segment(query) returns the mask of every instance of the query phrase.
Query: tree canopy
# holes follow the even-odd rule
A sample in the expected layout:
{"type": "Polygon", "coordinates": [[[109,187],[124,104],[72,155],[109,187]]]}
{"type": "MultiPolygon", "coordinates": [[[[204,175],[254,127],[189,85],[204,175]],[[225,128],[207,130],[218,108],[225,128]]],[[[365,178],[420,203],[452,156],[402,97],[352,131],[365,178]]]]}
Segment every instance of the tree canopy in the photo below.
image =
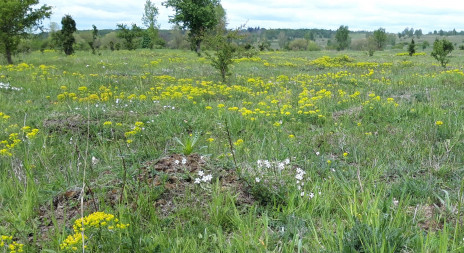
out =
{"type": "Polygon", "coordinates": [[[210,30],[214,29],[219,22],[216,11],[217,7],[220,3],[218,0],[167,0],[162,4],[167,7],[171,7],[175,10],[175,14],[170,18],[170,22],[179,25],[183,29],[190,29],[189,37],[189,41],[191,45],[191,49],[197,51],[195,52],[200,53],[200,46],[205,34],[210,30]]]}
{"type": "Polygon", "coordinates": [[[349,33],[348,26],[344,26],[342,24],[336,32],[335,38],[337,42],[337,50],[344,50],[344,49],[348,48],[351,42],[349,35],[349,33]]]}
{"type": "Polygon", "coordinates": [[[27,36],[27,30],[31,29],[35,30],[41,27],[41,23],[42,19],[51,17],[51,6],[44,5],[39,8],[34,9],[33,6],[38,4],[39,0],[23,0],[19,1],[15,0],[4,0],[0,2],[0,52],[2,52],[6,58],[9,64],[13,64],[12,55],[16,50],[21,37],[27,36]]]}

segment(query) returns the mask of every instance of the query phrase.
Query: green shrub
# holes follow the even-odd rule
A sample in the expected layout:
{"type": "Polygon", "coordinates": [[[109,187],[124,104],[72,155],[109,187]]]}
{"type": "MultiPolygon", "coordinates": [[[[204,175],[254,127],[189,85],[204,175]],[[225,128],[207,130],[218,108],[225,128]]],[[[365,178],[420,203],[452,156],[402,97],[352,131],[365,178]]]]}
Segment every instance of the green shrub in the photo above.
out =
{"type": "Polygon", "coordinates": [[[288,46],[290,50],[297,51],[302,51],[307,50],[308,44],[308,42],[304,39],[303,39],[299,38],[301,39],[296,39],[290,42],[288,46]]]}
{"type": "Polygon", "coordinates": [[[445,68],[447,63],[449,63],[449,55],[454,49],[454,47],[452,43],[444,38],[441,40],[436,39],[433,45],[433,50],[431,54],[436,60],[440,62],[441,66],[445,68]]]}

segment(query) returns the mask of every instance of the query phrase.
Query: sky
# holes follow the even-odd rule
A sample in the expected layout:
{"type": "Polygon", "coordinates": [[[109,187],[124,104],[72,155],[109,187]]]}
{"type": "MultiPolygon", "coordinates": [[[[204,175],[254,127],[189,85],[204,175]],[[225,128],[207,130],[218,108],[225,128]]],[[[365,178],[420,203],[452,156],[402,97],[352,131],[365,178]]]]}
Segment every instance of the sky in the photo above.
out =
{"type": "MultiPolygon", "coordinates": [[[[425,33],[442,29],[446,31],[455,29],[459,31],[464,30],[464,5],[457,0],[408,0],[284,0],[222,0],[221,3],[227,13],[228,27],[233,28],[243,25],[247,27],[276,28],[319,28],[336,30],[340,25],[347,25],[352,31],[366,30],[370,31],[383,27],[388,32],[401,32],[407,27],[421,30],[425,33]]],[[[53,7],[53,14],[51,19],[44,22],[46,27],[51,22],[60,23],[62,17],[66,14],[71,15],[75,21],[79,30],[89,30],[94,23],[98,29],[116,29],[116,24],[121,23],[130,24],[135,23],[139,26],[143,26],[141,21],[145,0],[41,0],[39,4],[46,4],[53,7]]],[[[165,0],[151,0],[159,9],[158,23],[161,29],[170,29],[169,17],[174,14],[173,10],[165,7],[160,4],[165,0]]]]}

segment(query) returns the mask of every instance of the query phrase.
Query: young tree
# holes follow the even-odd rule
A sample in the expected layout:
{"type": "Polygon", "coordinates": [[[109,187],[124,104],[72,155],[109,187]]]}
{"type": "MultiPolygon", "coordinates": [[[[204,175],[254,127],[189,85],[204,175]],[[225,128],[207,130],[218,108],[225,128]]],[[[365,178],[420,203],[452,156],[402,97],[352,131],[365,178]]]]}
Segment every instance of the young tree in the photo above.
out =
{"type": "Polygon", "coordinates": [[[61,22],[62,26],[61,32],[61,36],[63,49],[66,55],[70,55],[74,53],[73,45],[75,42],[75,37],[74,39],[73,33],[77,30],[76,28],[76,24],[75,22],[70,15],[66,15],[62,18],[61,22]]]}
{"type": "Polygon", "coordinates": [[[380,28],[376,30],[375,30],[373,34],[374,41],[376,42],[377,49],[379,50],[383,50],[385,46],[387,38],[387,36],[384,28],[380,28]]]}
{"type": "Polygon", "coordinates": [[[147,0],[144,6],[144,13],[142,19],[143,24],[147,27],[147,29],[146,33],[150,41],[149,42],[147,46],[149,48],[153,48],[153,47],[157,42],[159,40],[158,33],[157,17],[159,13],[159,11],[157,7],[149,0],[147,0]]]}
{"type": "Polygon", "coordinates": [[[408,47],[409,56],[413,56],[413,55],[415,52],[415,43],[413,38],[411,41],[411,42],[408,47]]]}
{"type": "Polygon", "coordinates": [[[342,24],[336,32],[335,39],[337,43],[337,50],[344,50],[350,46],[351,40],[349,36],[349,33],[348,26],[344,26],[342,24]]]}
{"type": "Polygon", "coordinates": [[[233,59],[237,57],[237,47],[232,43],[234,39],[238,39],[242,37],[238,35],[239,29],[230,32],[226,32],[222,34],[218,34],[210,36],[206,39],[207,42],[215,52],[214,54],[206,53],[207,58],[209,58],[212,66],[220,72],[223,82],[226,82],[226,78],[230,73],[230,66],[233,62],[233,59]]]}
{"type": "Polygon", "coordinates": [[[4,0],[0,2],[0,52],[3,53],[9,64],[13,64],[12,58],[12,54],[16,51],[21,38],[27,35],[27,31],[38,29],[41,29],[41,21],[45,18],[49,18],[51,14],[51,6],[44,5],[39,8],[34,9],[33,6],[39,4],[38,0],[4,0]]]}
{"type": "Polygon", "coordinates": [[[142,35],[142,31],[136,24],[132,24],[132,29],[129,29],[126,24],[117,24],[118,30],[117,37],[121,38],[125,40],[124,44],[126,49],[131,50],[137,49],[134,43],[134,39],[141,36],[142,35]]]}
{"type": "Polygon", "coordinates": [[[93,30],[92,31],[92,41],[88,43],[92,50],[92,54],[96,54],[96,42],[98,35],[98,30],[96,26],[94,25],[92,25],[93,30]]]}
{"type": "Polygon", "coordinates": [[[174,8],[175,14],[170,18],[170,22],[179,25],[183,29],[187,28],[190,30],[189,37],[189,41],[191,45],[191,49],[200,54],[201,44],[206,33],[215,28],[218,23],[216,12],[216,6],[220,4],[218,0],[168,0],[163,3],[164,6],[174,8]]]}
{"type": "Polygon", "coordinates": [[[444,38],[441,40],[436,39],[433,45],[433,49],[431,55],[438,61],[439,61],[442,67],[445,68],[447,63],[449,62],[449,55],[454,49],[454,47],[452,43],[444,38]]]}

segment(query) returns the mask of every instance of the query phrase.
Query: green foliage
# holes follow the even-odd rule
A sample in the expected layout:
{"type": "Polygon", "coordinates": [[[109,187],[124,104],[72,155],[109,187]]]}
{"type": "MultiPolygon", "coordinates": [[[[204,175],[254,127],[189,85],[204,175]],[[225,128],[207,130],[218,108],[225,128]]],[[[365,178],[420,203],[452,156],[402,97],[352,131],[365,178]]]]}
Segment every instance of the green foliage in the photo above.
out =
{"type": "Polygon", "coordinates": [[[223,35],[219,35],[212,36],[208,38],[208,43],[213,49],[216,52],[213,54],[206,52],[207,58],[211,60],[211,65],[220,72],[223,82],[225,82],[228,75],[230,75],[230,66],[233,62],[233,59],[238,56],[237,46],[232,43],[234,39],[241,38],[238,34],[238,30],[234,30],[236,31],[228,32],[223,35]]]}
{"type": "Polygon", "coordinates": [[[349,36],[349,31],[348,26],[344,26],[342,24],[336,32],[335,39],[337,43],[337,50],[344,50],[346,49],[350,46],[351,40],[349,36]]]}
{"type": "Polygon", "coordinates": [[[278,36],[278,43],[281,50],[288,49],[288,37],[287,37],[285,32],[283,31],[281,31],[278,36]]]}
{"type": "Polygon", "coordinates": [[[427,41],[423,41],[422,44],[422,49],[425,49],[430,46],[430,43],[427,41]]]}
{"type": "Polygon", "coordinates": [[[304,39],[295,39],[288,44],[288,48],[291,50],[296,51],[303,51],[307,50],[308,46],[308,41],[304,39]]]}
{"type": "Polygon", "coordinates": [[[142,29],[136,26],[138,25],[132,23],[132,27],[133,28],[129,29],[126,24],[119,24],[117,25],[118,29],[117,37],[125,40],[124,43],[125,49],[130,50],[135,50],[137,47],[135,43],[134,42],[135,39],[142,36],[142,29]]]}
{"type": "Polygon", "coordinates": [[[158,32],[157,17],[159,13],[159,11],[157,7],[149,0],[147,0],[144,6],[144,13],[142,19],[143,24],[147,27],[147,29],[143,35],[142,46],[142,48],[148,48],[152,49],[156,44],[161,44],[165,44],[163,40],[159,38],[158,32]]]}
{"type": "Polygon", "coordinates": [[[317,43],[313,41],[309,41],[308,44],[307,50],[310,51],[320,51],[321,49],[321,48],[317,43]]]}
{"type": "Polygon", "coordinates": [[[444,38],[442,40],[436,39],[433,45],[433,49],[431,55],[433,57],[441,64],[441,66],[445,68],[447,63],[449,62],[449,55],[454,49],[454,47],[452,43],[444,38]]]}
{"type": "Polygon", "coordinates": [[[367,40],[367,49],[366,47],[369,56],[373,56],[376,50],[378,50],[378,43],[374,36],[369,36],[367,40]]]}
{"type": "Polygon", "coordinates": [[[216,7],[220,4],[218,0],[168,0],[163,3],[164,6],[173,8],[175,12],[174,16],[170,18],[170,22],[178,25],[183,29],[190,29],[189,37],[189,41],[191,45],[191,49],[200,55],[201,44],[207,32],[213,29],[218,23],[216,11],[216,7]]]}
{"type": "Polygon", "coordinates": [[[96,55],[96,47],[97,47],[96,43],[98,35],[98,30],[96,26],[94,25],[92,25],[93,30],[92,31],[92,41],[88,43],[92,50],[92,54],[96,55]]]}
{"type": "Polygon", "coordinates": [[[412,55],[416,52],[415,47],[416,46],[414,40],[415,39],[412,39],[410,44],[408,46],[408,50],[409,56],[414,56],[412,55]]]}
{"type": "Polygon", "coordinates": [[[191,155],[198,142],[200,135],[200,134],[196,133],[192,134],[189,134],[183,141],[176,137],[176,138],[173,139],[182,147],[182,153],[185,155],[191,155]]]}
{"type": "Polygon", "coordinates": [[[70,55],[74,53],[73,44],[75,43],[75,39],[73,34],[77,31],[76,24],[72,17],[70,15],[66,15],[62,18],[61,22],[62,26],[61,33],[62,46],[64,51],[66,55],[70,55]]]}
{"type": "Polygon", "coordinates": [[[376,30],[375,30],[373,34],[373,37],[378,51],[379,50],[383,50],[385,46],[387,39],[387,35],[384,28],[380,28],[376,30]]]}
{"type": "Polygon", "coordinates": [[[39,0],[24,0],[20,1],[12,0],[0,1],[0,53],[3,53],[9,64],[13,64],[12,55],[16,50],[21,38],[27,36],[27,31],[31,29],[34,30],[41,28],[41,23],[42,19],[51,17],[51,6],[44,5],[39,8],[33,9],[33,6],[39,4],[39,0]]]}

